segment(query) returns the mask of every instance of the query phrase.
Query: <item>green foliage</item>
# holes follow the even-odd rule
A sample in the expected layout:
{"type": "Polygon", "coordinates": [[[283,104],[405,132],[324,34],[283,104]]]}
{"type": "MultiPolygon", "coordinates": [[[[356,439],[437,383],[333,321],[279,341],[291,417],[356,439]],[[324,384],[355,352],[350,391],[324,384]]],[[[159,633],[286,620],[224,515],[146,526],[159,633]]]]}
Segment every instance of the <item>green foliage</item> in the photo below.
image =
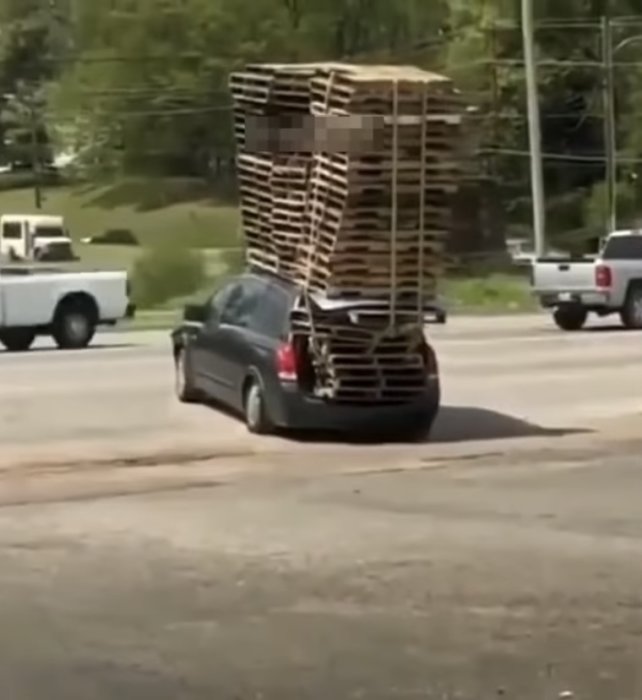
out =
{"type": "MultiPolygon", "coordinates": [[[[606,232],[609,212],[608,208],[607,189],[605,183],[599,182],[592,190],[590,196],[585,203],[585,220],[587,228],[595,234],[602,235],[606,232]]],[[[638,206],[639,194],[634,182],[620,182],[617,191],[617,204],[618,226],[622,228],[639,226],[642,220],[638,206]]]]}
{"type": "Polygon", "coordinates": [[[521,277],[513,275],[493,274],[489,276],[471,276],[465,279],[459,278],[450,278],[445,281],[442,292],[448,300],[453,312],[478,313],[506,313],[532,311],[537,310],[537,303],[533,295],[526,276],[521,277]]]}
{"type": "MultiPolygon", "coordinates": [[[[80,152],[81,173],[213,179],[230,170],[234,148],[227,80],[229,72],[250,61],[340,60],[413,63],[449,74],[480,110],[468,124],[478,135],[484,155],[479,166],[498,183],[511,231],[532,229],[519,0],[180,0],[110,0],[0,0],[0,89],[20,94],[16,104],[3,104],[0,138],[13,159],[29,154],[34,114],[28,107],[44,89],[47,103],[36,107],[40,142],[54,137],[58,148],[80,152]]],[[[603,109],[599,19],[608,10],[613,17],[640,14],[640,0],[536,0],[536,19],[591,19],[570,29],[540,28],[537,33],[543,152],[557,156],[545,159],[547,218],[551,238],[592,236],[604,217],[597,200],[604,175],[603,109]]],[[[642,149],[642,70],[633,64],[642,63],[642,42],[633,42],[618,53],[616,71],[619,143],[622,181],[640,177],[642,149]]],[[[640,218],[631,184],[625,184],[619,207],[626,217],[640,218]]],[[[639,27],[620,25],[615,32],[616,45],[640,31],[639,27]]]]}
{"type": "MultiPolygon", "coordinates": [[[[606,217],[596,202],[605,173],[603,91],[603,58],[600,45],[600,19],[608,11],[612,17],[640,15],[641,8],[639,0],[538,0],[534,5],[537,20],[574,20],[575,26],[539,28],[536,34],[538,57],[538,83],[542,124],[548,236],[555,243],[594,237],[596,228],[604,229],[606,217]]],[[[519,0],[488,0],[484,2],[450,0],[453,39],[448,46],[445,69],[476,98],[482,112],[489,115],[477,120],[482,133],[482,148],[487,150],[486,165],[501,185],[501,195],[506,207],[509,229],[532,230],[528,135],[526,115],[526,99],[523,75],[519,0]]],[[[642,108],[642,71],[630,63],[642,62],[642,42],[635,41],[616,54],[616,93],[621,187],[619,208],[625,221],[640,216],[640,208],[633,199],[629,176],[639,177],[642,140],[639,118],[642,108]]],[[[639,25],[615,24],[614,44],[639,33],[639,25]]]]}
{"type": "Polygon", "coordinates": [[[141,308],[151,308],[159,306],[174,298],[187,296],[201,289],[207,280],[207,270],[206,259],[202,252],[183,247],[178,247],[174,244],[164,243],[146,250],[136,262],[132,275],[133,298],[141,308]]]}

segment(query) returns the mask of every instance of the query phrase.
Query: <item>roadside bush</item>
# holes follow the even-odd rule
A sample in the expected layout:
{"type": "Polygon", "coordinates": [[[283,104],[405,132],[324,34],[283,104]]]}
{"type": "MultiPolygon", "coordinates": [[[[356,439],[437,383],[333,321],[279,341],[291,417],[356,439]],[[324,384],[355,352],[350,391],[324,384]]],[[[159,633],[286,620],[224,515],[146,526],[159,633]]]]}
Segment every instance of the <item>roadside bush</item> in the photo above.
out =
{"type": "Polygon", "coordinates": [[[138,246],[139,242],[134,233],[128,229],[108,229],[102,234],[91,238],[91,244],[96,245],[119,245],[138,246]]]}
{"type": "Polygon", "coordinates": [[[137,261],[132,272],[132,291],[135,302],[140,308],[152,308],[163,304],[174,298],[188,296],[199,290],[207,282],[207,269],[205,256],[200,251],[165,243],[146,250],[137,261]]]}

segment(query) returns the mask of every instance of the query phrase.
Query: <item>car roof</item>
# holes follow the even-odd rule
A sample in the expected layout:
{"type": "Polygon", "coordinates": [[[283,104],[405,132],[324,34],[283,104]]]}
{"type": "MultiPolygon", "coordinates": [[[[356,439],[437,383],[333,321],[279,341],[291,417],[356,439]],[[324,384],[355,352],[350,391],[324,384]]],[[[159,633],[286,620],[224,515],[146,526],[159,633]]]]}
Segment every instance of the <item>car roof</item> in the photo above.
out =
{"type": "Polygon", "coordinates": [[[636,237],[640,237],[642,234],[642,230],[638,228],[639,229],[625,229],[613,231],[609,236],[611,238],[636,237]]]}

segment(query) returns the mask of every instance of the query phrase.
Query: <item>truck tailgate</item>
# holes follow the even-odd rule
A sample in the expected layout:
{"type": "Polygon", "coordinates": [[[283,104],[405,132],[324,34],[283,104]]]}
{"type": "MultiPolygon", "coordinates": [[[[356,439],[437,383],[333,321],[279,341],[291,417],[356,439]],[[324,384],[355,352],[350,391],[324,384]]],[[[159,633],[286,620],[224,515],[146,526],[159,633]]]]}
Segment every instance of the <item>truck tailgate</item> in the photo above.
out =
{"type": "Polygon", "coordinates": [[[595,268],[595,261],[591,260],[576,261],[548,260],[535,261],[533,268],[533,286],[536,292],[574,292],[596,290],[595,268]]]}

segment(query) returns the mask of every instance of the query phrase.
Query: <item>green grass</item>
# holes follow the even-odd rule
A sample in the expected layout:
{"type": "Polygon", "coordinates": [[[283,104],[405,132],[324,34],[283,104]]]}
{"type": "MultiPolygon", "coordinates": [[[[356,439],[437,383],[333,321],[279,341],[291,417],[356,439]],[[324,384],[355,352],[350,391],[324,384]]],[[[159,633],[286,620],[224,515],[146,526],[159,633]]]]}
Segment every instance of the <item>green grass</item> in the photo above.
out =
{"type": "Polygon", "coordinates": [[[178,308],[171,310],[145,310],[139,311],[134,319],[125,322],[119,326],[119,330],[149,331],[156,330],[168,330],[175,326],[180,318],[180,312],[178,308]]]}
{"type": "MultiPolygon", "coordinates": [[[[214,198],[209,185],[191,180],[170,179],[146,180],[128,178],[118,183],[97,185],[69,185],[45,190],[45,206],[40,212],[64,216],[75,241],[75,249],[81,260],[68,265],[73,269],[111,269],[131,271],[144,247],[172,239],[189,246],[201,248],[207,257],[208,291],[225,270],[224,251],[241,246],[239,213],[237,207],[214,198]],[[119,246],[93,246],[80,243],[82,238],[120,228],[131,230],[141,243],[141,247],[119,246]]],[[[484,275],[472,273],[447,276],[441,287],[441,293],[451,313],[484,314],[516,313],[534,311],[538,307],[523,276],[500,273],[484,275]]],[[[132,326],[143,328],[167,328],[173,324],[180,308],[188,299],[173,299],[158,310],[141,313],[132,326]]],[[[31,188],[0,192],[0,212],[20,214],[37,213],[31,188]]]]}
{"type": "Polygon", "coordinates": [[[41,213],[64,216],[72,236],[76,242],[85,237],[102,234],[109,229],[130,229],[144,246],[169,238],[179,237],[184,245],[203,248],[239,247],[240,243],[240,219],[237,207],[225,202],[217,201],[203,183],[176,179],[146,180],[127,179],[117,184],[61,186],[45,190],[45,201],[42,211],[35,208],[32,189],[19,189],[0,192],[0,213],[33,214],[41,213]]]}
{"type": "MultiPolygon", "coordinates": [[[[448,309],[451,313],[468,315],[525,313],[536,311],[538,307],[530,292],[528,282],[522,277],[504,274],[496,274],[483,278],[449,278],[443,283],[442,293],[448,309]]],[[[161,309],[141,312],[131,325],[131,329],[150,330],[162,330],[170,328],[178,321],[183,304],[195,298],[174,300],[161,309]]]]}
{"type": "Polygon", "coordinates": [[[537,310],[538,306],[532,294],[527,280],[523,276],[504,274],[492,274],[485,277],[477,277],[463,278],[457,277],[447,278],[442,285],[441,293],[450,311],[454,313],[481,314],[499,314],[531,312],[537,310]]]}
{"type": "MultiPolygon", "coordinates": [[[[132,270],[139,256],[143,253],[144,249],[139,247],[91,245],[75,243],[75,252],[80,260],[70,263],[56,264],[57,267],[85,270],[97,269],[102,270],[132,270]]],[[[215,249],[202,249],[202,254],[206,257],[208,277],[216,278],[224,271],[225,267],[222,257],[222,250],[214,248],[215,249]]]]}

